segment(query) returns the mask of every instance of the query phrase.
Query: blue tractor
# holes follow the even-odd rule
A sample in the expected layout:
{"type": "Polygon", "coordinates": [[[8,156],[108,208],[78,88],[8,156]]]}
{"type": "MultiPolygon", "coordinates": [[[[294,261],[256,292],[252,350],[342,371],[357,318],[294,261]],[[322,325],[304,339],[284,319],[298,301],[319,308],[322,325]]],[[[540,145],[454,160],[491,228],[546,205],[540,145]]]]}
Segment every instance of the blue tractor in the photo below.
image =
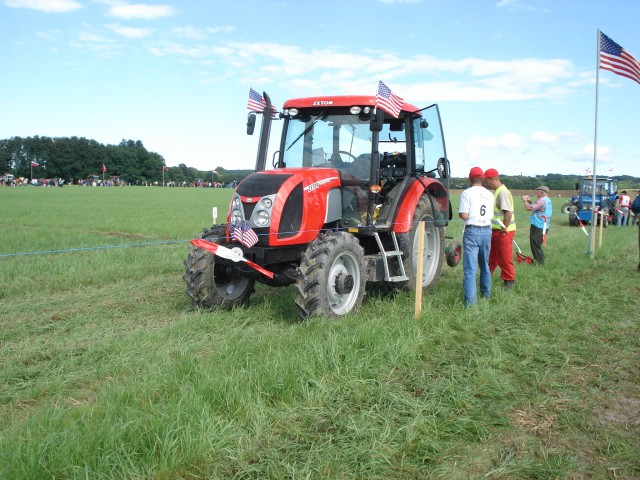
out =
{"type": "MultiPolygon", "coordinates": [[[[592,221],[592,205],[594,189],[594,182],[593,177],[589,176],[582,179],[579,186],[579,192],[561,207],[561,212],[569,214],[569,225],[573,226],[579,224],[578,218],[584,224],[588,223],[592,221]]],[[[605,177],[597,177],[595,184],[595,207],[596,211],[604,213],[604,228],[608,225],[614,212],[614,203],[617,198],[617,180],[605,177]]],[[[598,218],[596,218],[596,225],[598,222],[598,218]]]]}

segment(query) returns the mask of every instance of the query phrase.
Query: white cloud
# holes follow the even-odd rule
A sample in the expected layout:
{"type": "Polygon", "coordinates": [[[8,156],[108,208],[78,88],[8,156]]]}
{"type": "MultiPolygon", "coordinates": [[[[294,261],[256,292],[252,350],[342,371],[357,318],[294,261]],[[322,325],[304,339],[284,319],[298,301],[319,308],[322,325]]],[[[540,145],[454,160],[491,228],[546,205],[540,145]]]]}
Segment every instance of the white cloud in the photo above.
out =
{"type": "MultiPolygon", "coordinates": [[[[594,143],[585,144],[580,150],[572,152],[568,159],[573,162],[585,163],[588,165],[593,162],[594,150],[594,143]]],[[[596,158],[598,163],[609,164],[613,163],[611,157],[611,147],[599,145],[597,149],[597,154],[596,158]]]]}
{"type": "Polygon", "coordinates": [[[545,145],[552,146],[556,146],[579,140],[581,137],[580,135],[574,132],[553,132],[539,131],[532,133],[531,138],[532,142],[545,145]]]}
{"type": "Polygon", "coordinates": [[[47,13],[63,13],[73,11],[82,8],[82,5],[78,2],[74,0],[5,0],[4,3],[7,7],[14,8],[26,8],[41,11],[47,13]]]}
{"type": "Polygon", "coordinates": [[[173,7],[166,5],[132,4],[116,1],[110,1],[106,2],[109,6],[108,15],[124,19],[135,19],[152,20],[158,18],[175,15],[175,11],[173,7]]]}
{"type": "Polygon", "coordinates": [[[469,159],[473,162],[478,160],[486,156],[494,156],[496,152],[500,151],[504,152],[522,149],[525,143],[523,137],[514,133],[505,133],[498,137],[483,137],[478,135],[474,135],[469,138],[466,144],[466,148],[469,159]]]}
{"type": "Polygon", "coordinates": [[[146,28],[130,27],[114,24],[106,26],[111,30],[121,36],[129,38],[143,38],[149,36],[154,30],[146,28]]]}
{"type": "MultiPolygon", "coordinates": [[[[456,60],[442,59],[427,55],[405,57],[382,51],[346,52],[339,48],[329,48],[306,50],[298,46],[273,43],[253,43],[229,42],[215,46],[182,44],[174,42],[154,46],[152,52],[157,55],[183,55],[203,60],[211,60],[215,57],[217,68],[222,64],[242,74],[287,77],[289,85],[307,84],[315,79],[319,88],[341,92],[357,86],[361,92],[379,79],[383,79],[395,92],[414,101],[430,100],[479,102],[542,99],[563,99],[575,93],[575,84],[581,84],[584,80],[571,61],[562,59],[522,59],[491,61],[475,58],[456,60]],[[429,80],[418,83],[405,83],[405,79],[414,76],[429,80]],[[345,84],[345,79],[354,79],[350,85],[345,84]],[[357,77],[352,74],[357,71],[357,77]]],[[[198,36],[198,31],[190,28],[176,31],[184,36],[198,36]]]]}
{"type": "Polygon", "coordinates": [[[107,37],[88,32],[80,32],[77,37],[77,38],[73,43],[78,48],[95,52],[102,54],[112,51],[120,47],[114,40],[107,37]]]}
{"type": "Polygon", "coordinates": [[[203,40],[210,34],[216,35],[219,34],[227,34],[234,31],[236,27],[230,26],[209,27],[202,30],[192,26],[174,27],[170,32],[171,35],[192,40],[203,40]]]}

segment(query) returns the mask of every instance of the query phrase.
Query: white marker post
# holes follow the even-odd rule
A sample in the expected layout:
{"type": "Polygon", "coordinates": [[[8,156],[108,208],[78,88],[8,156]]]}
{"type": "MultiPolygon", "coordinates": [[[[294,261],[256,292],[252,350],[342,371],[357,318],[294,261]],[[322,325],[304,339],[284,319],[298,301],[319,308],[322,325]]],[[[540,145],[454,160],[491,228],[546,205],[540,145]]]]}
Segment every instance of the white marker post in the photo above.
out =
{"type": "Polygon", "coordinates": [[[217,207],[213,207],[212,209],[213,225],[216,225],[217,221],[217,207]]]}
{"type": "Polygon", "coordinates": [[[605,213],[604,211],[600,211],[600,219],[599,238],[599,248],[602,248],[603,232],[605,217],[605,213]]]}
{"type": "Polygon", "coordinates": [[[416,286],[415,309],[415,319],[417,320],[421,317],[422,309],[423,281],[422,279],[423,275],[424,253],[424,222],[418,222],[418,240],[416,260],[417,261],[416,268],[416,286]]]}

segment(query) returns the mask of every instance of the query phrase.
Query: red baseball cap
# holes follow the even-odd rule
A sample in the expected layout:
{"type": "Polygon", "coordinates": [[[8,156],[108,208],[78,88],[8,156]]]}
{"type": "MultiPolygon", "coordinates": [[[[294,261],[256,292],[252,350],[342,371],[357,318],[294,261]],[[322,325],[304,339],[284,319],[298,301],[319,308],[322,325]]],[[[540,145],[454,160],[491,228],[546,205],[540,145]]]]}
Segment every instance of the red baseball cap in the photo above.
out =
{"type": "Polygon", "coordinates": [[[499,173],[496,169],[490,168],[491,169],[487,169],[484,174],[484,178],[497,178],[499,177],[499,173]]]}
{"type": "Polygon", "coordinates": [[[469,174],[469,178],[484,178],[483,170],[479,167],[474,167],[470,170],[469,174]]]}

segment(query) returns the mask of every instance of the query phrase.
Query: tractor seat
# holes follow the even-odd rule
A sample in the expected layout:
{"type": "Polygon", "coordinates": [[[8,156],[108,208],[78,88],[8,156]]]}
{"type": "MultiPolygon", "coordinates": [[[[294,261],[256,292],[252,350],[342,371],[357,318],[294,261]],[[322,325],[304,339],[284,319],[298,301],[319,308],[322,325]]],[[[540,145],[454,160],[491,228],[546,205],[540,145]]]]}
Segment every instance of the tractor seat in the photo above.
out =
{"type": "Polygon", "coordinates": [[[380,175],[381,179],[386,180],[396,179],[397,180],[406,177],[407,165],[406,153],[391,153],[385,152],[380,163],[380,175]]]}

